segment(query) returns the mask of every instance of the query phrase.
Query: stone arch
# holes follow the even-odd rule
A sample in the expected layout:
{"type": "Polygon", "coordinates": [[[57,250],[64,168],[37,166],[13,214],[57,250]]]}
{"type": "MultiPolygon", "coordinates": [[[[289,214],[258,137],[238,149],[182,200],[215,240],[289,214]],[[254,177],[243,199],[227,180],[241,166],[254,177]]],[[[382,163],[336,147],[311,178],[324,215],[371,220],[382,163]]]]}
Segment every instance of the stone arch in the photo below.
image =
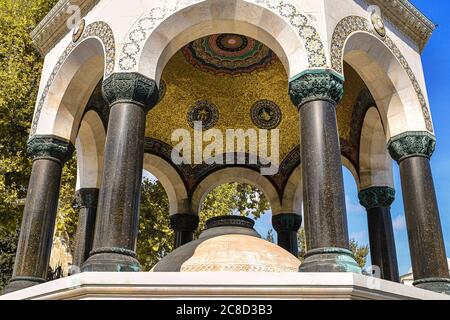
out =
{"type": "Polygon", "coordinates": [[[71,42],[60,57],[48,79],[37,103],[31,131],[31,135],[38,134],[47,134],[55,135],[73,142],[76,138],[86,104],[95,87],[102,77],[106,78],[113,72],[115,56],[115,42],[112,30],[105,22],[94,22],[85,28],[78,42],[71,42]]]}
{"type": "Polygon", "coordinates": [[[383,39],[373,31],[369,21],[365,18],[357,16],[348,16],[338,23],[333,33],[331,47],[331,64],[333,69],[342,74],[344,60],[356,70],[365,82],[375,99],[382,114],[382,120],[387,126],[387,139],[407,131],[424,131],[433,132],[432,122],[425,96],[415,76],[406,59],[390,37],[386,35],[383,39]]]}
{"type": "Polygon", "coordinates": [[[303,192],[302,177],[301,166],[299,166],[294,169],[286,183],[283,194],[282,203],[282,211],[279,213],[295,213],[301,216],[303,209],[302,211],[303,201],[303,192]]]}
{"type": "Polygon", "coordinates": [[[349,170],[353,177],[358,188],[359,188],[360,184],[360,178],[357,170],[354,165],[348,158],[341,154],[341,157],[342,165],[349,170]]]}
{"type": "Polygon", "coordinates": [[[137,21],[126,37],[118,62],[118,70],[122,72],[136,71],[159,82],[162,71],[171,56],[189,42],[208,35],[218,33],[239,33],[256,39],[270,47],[278,56],[283,63],[290,78],[309,68],[324,68],[327,64],[324,46],[316,29],[309,23],[309,19],[298,11],[294,5],[280,1],[258,0],[254,2],[242,0],[227,1],[207,0],[205,1],[189,1],[183,5],[176,2],[163,3],[151,10],[137,21]]]}
{"type": "Polygon", "coordinates": [[[95,111],[91,110],[85,114],[82,120],[75,143],[77,162],[77,183],[76,190],[87,188],[100,188],[102,179],[104,151],[106,138],[106,134],[103,123],[99,115],[95,111]]]}
{"type": "Polygon", "coordinates": [[[162,185],[165,190],[169,200],[169,215],[180,214],[190,214],[188,194],[185,184],[176,170],[171,164],[162,158],[156,155],[145,153],[144,156],[144,169],[148,171],[155,176],[162,185]]]}
{"type": "Polygon", "coordinates": [[[360,152],[360,166],[359,171],[360,179],[360,190],[376,186],[385,186],[394,187],[392,169],[392,160],[386,148],[386,137],[382,121],[377,108],[371,107],[367,112],[365,117],[361,133],[360,152]]]}
{"type": "Polygon", "coordinates": [[[226,183],[237,182],[250,184],[260,189],[266,196],[270,204],[272,210],[272,214],[275,215],[281,213],[281,208],[279,196],[274,186],[267,177],[263,176],[258,172],[248,168],[242,167],[232,167],[226,168],[214,172],[203,179],[193,191],[191,202],[191,207],[192,213],[198,214],[203,201],[207,194],[215,188],[226,183]]]}

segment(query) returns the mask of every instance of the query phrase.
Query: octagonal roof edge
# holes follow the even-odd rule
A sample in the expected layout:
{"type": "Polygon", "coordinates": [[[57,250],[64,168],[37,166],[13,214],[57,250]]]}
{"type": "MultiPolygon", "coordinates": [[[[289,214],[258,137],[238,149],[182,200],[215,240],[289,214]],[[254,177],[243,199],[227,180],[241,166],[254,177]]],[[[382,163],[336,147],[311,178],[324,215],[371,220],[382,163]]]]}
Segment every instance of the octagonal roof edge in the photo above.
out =
{"type": "MultiPolygon", "coordinates": [[[[384,16],[395,25],[410,38],[418,44],[420,50],[422,51],[435,29],[436,25],[420,11],[408,0],[364,0],[369,4],[375,4],[382,8],[384,16]]],[[[79,7],[81,12],[81,16],[85,16],[100,0],[59,0],[56,4],[31,33],[33,42],[41,54],[45,56],[70,30],[66,27],[66,22],[73,13],[68,10],[70,6],[74,5],[79,7]]]]}

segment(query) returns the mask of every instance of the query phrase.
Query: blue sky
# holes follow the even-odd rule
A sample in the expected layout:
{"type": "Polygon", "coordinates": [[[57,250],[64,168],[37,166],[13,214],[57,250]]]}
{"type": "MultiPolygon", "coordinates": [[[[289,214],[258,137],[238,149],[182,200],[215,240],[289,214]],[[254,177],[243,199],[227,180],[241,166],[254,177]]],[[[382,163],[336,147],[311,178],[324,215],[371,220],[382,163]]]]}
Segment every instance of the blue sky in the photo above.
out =
{"type": "MultiPolygon", "coordinates": [[[[431,110],[433,118],[437,140],[437,149],[431,161],[438,201],[447,254],[450,258],[450,53],[450,19],[448,15],[450,11],[450,0],[412,0],[411,2],[438,26],[423,53],[423,64],[431,110]]],[[[400,274],[405,274],[411,267],[409,248],[405,221],[399,172],[397,164],[393,162],[395,187],[397,193],[396,200],[392,207],[392,215],[400,274]]],[[[359,205],[357,187],[353,177],[349,171],[344,168],[344,182],[345,186],[349,229],[349,236],[362,244],[368,244],[368,234],[367,219],[365,209],[359,205]]],[[[256,229],[263,237],[271,227],[271,216],[269,212],[256,221],[256,229]]],[[[370,258],[367,264],[370,265],[370,258]]]]}

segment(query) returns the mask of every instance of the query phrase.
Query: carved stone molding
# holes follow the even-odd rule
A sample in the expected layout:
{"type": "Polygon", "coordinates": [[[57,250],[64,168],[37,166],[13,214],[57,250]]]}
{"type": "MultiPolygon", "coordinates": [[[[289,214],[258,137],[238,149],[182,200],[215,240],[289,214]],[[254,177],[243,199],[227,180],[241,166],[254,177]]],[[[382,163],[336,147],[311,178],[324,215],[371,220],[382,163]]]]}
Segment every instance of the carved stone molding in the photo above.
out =
{"type": "Polygon", "coordinates": [[[71,17],[75,12],[69,8],[75,6],[79,7],[81,16],[85,16],[100,0],[60,0],[34,29],[31,34],[32,40],[36,47],[44,57],[68,32],[72,31],[67,27],[67,21],[71,19],[71,17]]]}
{"type": "Polygon", "coordinates": [[[423,14],[408,0],[364,0],[371,5],[378,5],[382,10],[384,16],[405,35],[416,43],[421,51],[422,51],[436,27],[434,23],[431,21],[423,14]]]}

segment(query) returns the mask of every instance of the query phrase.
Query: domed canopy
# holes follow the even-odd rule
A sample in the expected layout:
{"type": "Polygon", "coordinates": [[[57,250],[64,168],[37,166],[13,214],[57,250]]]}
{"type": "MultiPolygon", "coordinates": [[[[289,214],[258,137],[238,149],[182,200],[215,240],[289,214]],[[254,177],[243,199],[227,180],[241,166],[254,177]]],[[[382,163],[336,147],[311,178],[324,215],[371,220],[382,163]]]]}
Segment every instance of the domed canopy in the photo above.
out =
{"type": "Polygon", "coordinates": [[[207,228],[200,236],[198,240],[189,243],[175,250],[159,262],[151,271],[158,272],[277,272],[298,272],[300,261],[289,252],[274,244],[261,238],[259,234],[253,229],[254,223],[251,219],[234,216],[228,216],[210,219],[207,223],[207,228]]]}

